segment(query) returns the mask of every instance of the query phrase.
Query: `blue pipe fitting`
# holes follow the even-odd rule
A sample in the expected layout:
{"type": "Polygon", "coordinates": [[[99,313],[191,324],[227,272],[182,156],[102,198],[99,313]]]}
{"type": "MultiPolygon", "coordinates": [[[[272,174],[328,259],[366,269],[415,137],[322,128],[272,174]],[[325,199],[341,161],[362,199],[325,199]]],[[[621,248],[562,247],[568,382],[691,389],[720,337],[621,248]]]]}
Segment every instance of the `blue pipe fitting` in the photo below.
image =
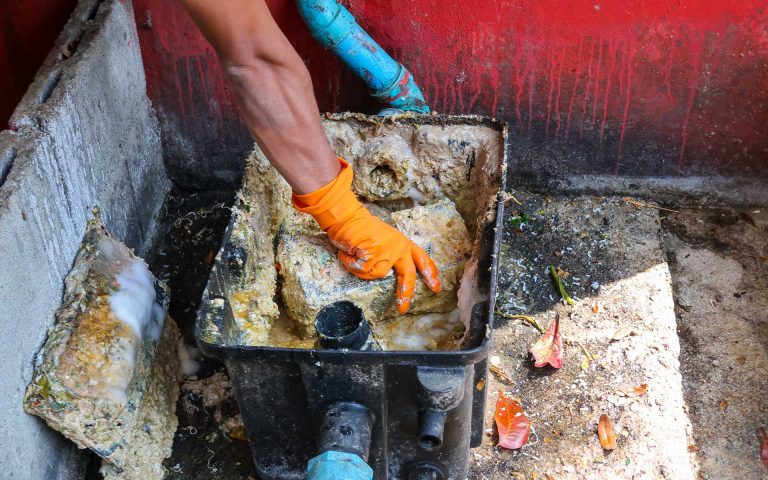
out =
{"type": "Polygon", "coordinates": [[[296,0],[298,10],[308,27],[313,37],[336,54],[347,66],[366,82],[373,96],[392,108],[429,114],[430,109],[413,77],[405,67],[393,59],[358,25],[350,12],[335,0],[296,0]]]}
{"type": "Polygon", "coordinates": [[[351,453],[336,451],[326,451],[310,460],[307,465],[307,480],[373,480],[373,470],[360,456],[351,453]]]}

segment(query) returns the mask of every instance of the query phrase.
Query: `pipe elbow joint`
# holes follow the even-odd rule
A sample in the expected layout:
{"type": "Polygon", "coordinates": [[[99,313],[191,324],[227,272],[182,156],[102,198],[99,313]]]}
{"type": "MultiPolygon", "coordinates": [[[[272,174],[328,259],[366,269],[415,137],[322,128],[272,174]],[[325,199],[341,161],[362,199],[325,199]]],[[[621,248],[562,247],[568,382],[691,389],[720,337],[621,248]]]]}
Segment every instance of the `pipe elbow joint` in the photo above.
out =
{"type": "Polygon", "coordinates": [[[405,111],[415,111],[421,113],[429,113],[430,109],[423,96],[413,77],[410,73],[402,64],[398,64],[399,68],[396,80],[388,87],[378,91],[373,91],[371,95],[393,108],[405,111]]]}
{"type": "Polygon", "coordinates": [[[393,59],[358,25],[350,12],[335,0],[296,0],[297,8],[314,38],[332,51],[370,87],[372,95],[390,106],[401,110],[428,113],[430,110],[421,92],[410,73],[405,67],[393,59]]]}

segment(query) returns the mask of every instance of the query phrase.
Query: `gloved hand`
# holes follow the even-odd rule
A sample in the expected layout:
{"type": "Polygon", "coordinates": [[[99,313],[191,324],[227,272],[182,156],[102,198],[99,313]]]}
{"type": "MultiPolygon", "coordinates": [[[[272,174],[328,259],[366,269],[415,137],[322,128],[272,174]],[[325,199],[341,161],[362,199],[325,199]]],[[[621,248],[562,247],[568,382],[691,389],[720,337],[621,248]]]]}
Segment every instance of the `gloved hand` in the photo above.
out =
{"type": "Polygon", "coordinates": [[[393,267],[397,274],[396,300],[398,310],[402,315],[408,312],[413,299],[417,269],[429,289],[438,294],[441,290],[437,267],[425,251],[406,237],[401,232],[372,215],[357,199],[351,189],[353,174],[351,167],[340,157],[342,169],[337,178],[315,192],[303,195],[293,194],[293,205],[299,211],[311,214],[326,233],[331,243],[340,249],[338,256],[346,270],[360,278],[370,280],[384,277],[393,267]]]}

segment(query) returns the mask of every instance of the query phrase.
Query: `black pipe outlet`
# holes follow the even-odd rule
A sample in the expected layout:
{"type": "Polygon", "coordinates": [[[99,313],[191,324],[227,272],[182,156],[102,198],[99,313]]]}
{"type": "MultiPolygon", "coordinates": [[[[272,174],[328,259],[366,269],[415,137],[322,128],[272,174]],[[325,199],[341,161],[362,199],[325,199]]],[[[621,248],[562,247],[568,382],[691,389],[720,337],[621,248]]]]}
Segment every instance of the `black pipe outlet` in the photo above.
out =
{"type": "Polygon", "coordinates": [[[357,305],[348,301],[339,301],[326,306],[316,315],[315,325],[321,347],[329,349],[372,350],[373,342],[371,331],[362,311],[357,305]]]}
{"type": "Polygon", "coordinates": [[[418,431],[419,437],[418,441],[421,448],[428,451],[437,450],[442,446],[446,412],[443,410],[427,409],[420,412],[419,419],[419,427],[418,431]]]}
{"type": "Polygon", "coordinates": [[[361,457],[364,461],[368,461],[372,428],[375,418],[371,410],[361,404],[354,402],[336,402],[327,407],[321,418],[317,435],[319,453],[330,451],[340,451],[355,454],[361,457]]]}
{"type": "Polygon", "coordinates": [[[408,480],[444,480],[447,476],[443,468],[428,462],[420,462],[410,467],[408,476],[408,480]]]}
{"type": "Polygon", "coordinates": [[[417,378],[419,385],[419,399],[420,407],[418,429],[418,443],[421,448],[428,451],[437,450],[442,446],[446,412],[459,405],[464,396],[465,367],[417,367],[417,378]]]}

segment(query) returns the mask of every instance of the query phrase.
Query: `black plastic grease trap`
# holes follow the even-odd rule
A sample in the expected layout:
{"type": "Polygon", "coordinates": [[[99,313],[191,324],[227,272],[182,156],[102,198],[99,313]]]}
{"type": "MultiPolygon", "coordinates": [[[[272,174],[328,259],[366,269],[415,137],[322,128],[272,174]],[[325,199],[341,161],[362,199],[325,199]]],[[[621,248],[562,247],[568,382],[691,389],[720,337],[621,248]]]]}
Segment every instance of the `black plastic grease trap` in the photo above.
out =
{"type": "Polygon", "coordinates": [[[504,178],[507,133],[505,124],[476,116],[416,118],[420,122],[439,120],[489,126],[503,134],[504,148],[495,180],[499,186],[495,220],[479,227],[480,243],[477,286],[484,299],[473,306],[469,335],[460,351],[376,351],[278,348],[262,346],[229,345],[224,342],[208,343],[202,333],[210,321],[221,331],[231,310],[227,301],[228,286],[233,285],[238,269],[227,265],[233,246],[229,241],[231,222],[204,292],[196,325],[196,337],[203,352],[224,362],[231,377],[256,468],[263,479],[305,479],[307,462],[326,449],[359,452],[351,442],[370,434],[370,452],[364,452],[377,480],[392,479],[424,480],[465,479],[468,473],[470,448],[481,445],[486,394],[487,359],[490,346],[497,281],[497,261],[502,231],[504,178]],[[365,406],[371,415],[360,426],[354,421],[342,426],[342,434],[329,439],[326,430],[329,417],[349,403],[365,406]]]}

